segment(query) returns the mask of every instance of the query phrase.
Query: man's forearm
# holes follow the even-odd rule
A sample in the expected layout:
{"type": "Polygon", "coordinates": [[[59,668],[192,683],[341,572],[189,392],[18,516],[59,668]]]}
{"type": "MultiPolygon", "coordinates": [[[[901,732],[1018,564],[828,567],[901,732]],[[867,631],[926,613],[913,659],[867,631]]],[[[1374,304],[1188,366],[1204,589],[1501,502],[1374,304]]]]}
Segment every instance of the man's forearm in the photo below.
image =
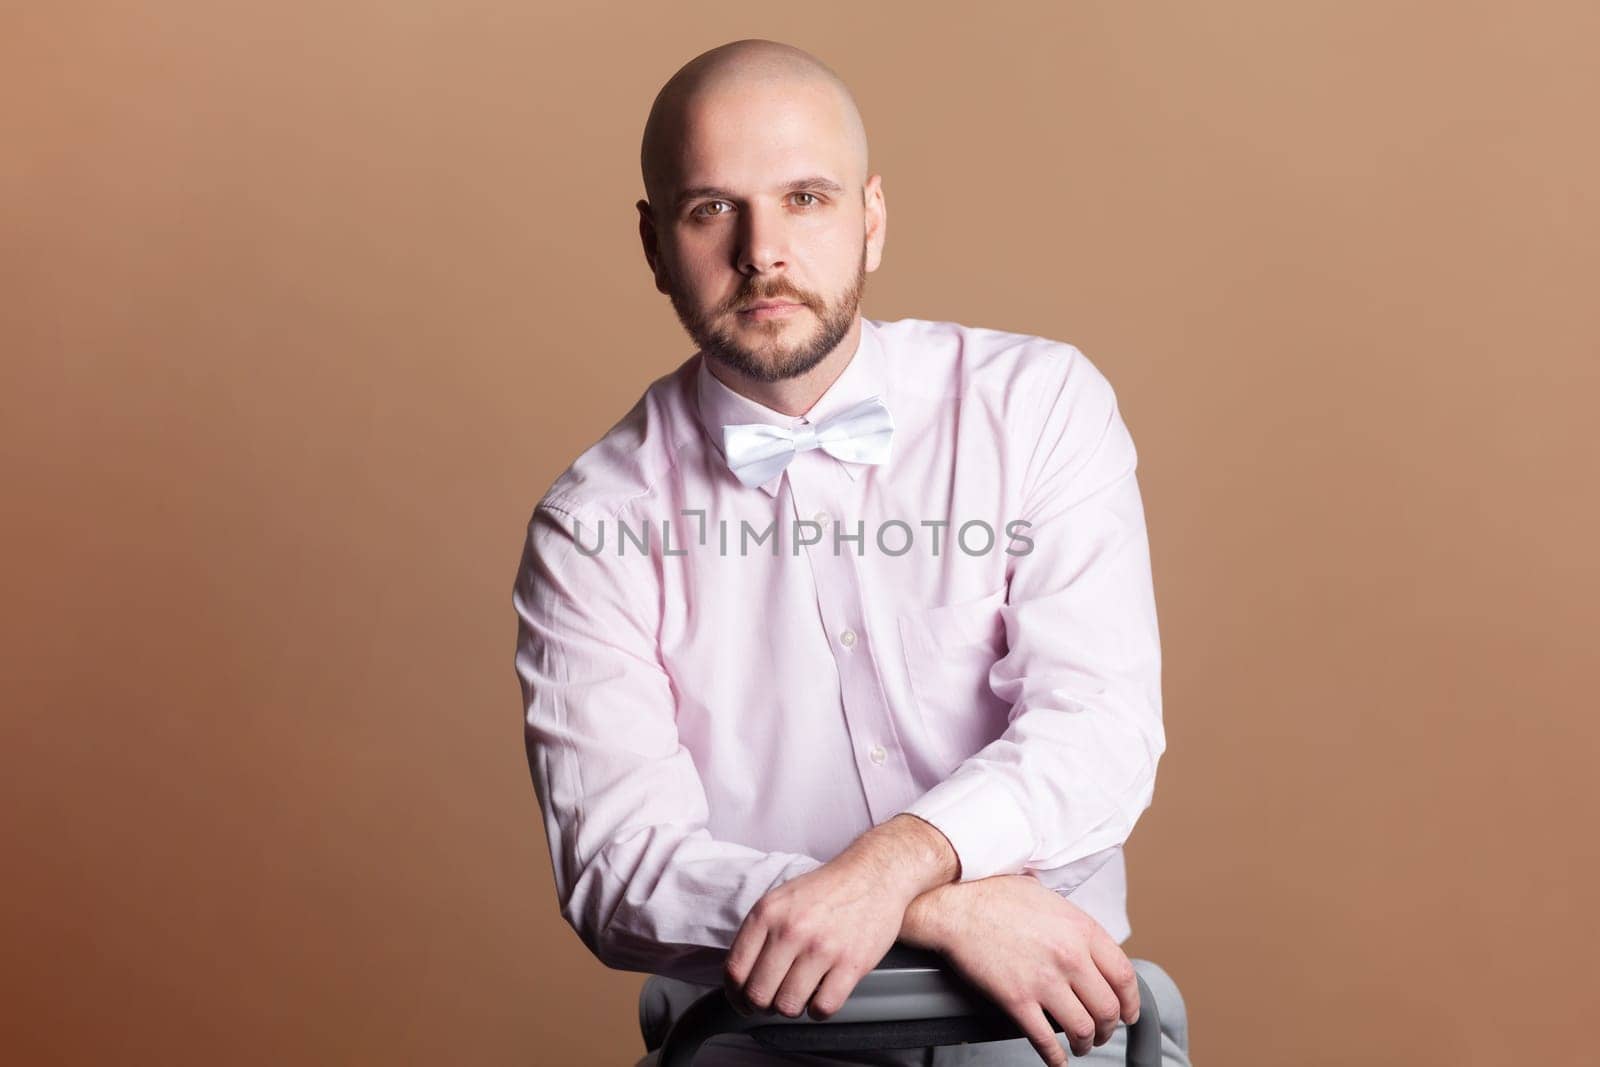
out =
{"type": "Polygon", "coordinates": [[[862,835],[853,845],[869,851],[912,900],[930,890],[956,881],[960,874],[960,860],[952,845],[940,830],[916,815],[902,812],[862,835]]]}
{"type": "Polygon", "coordinates": [[[905,911],[898,940],[913,947],[942,952],[953,935],[953,922],[955,897],[971,887],[972,883],[953,882],[925,892],[914,899],[905,911]]]}
{"type": "Polygon", "coordinates": [[[976,896],[994,888],[993,883],[1002,880],[1028,879],[1038,881],[1033,874],[1024,873],[1015,875],[999,875],[988,878],[963,882],[955,881],[938,886],[921,894],[908,905],[903,918],[898,940],[915,947],[942,952],[964,936],[970,925],[966,915],[976,896]]]}

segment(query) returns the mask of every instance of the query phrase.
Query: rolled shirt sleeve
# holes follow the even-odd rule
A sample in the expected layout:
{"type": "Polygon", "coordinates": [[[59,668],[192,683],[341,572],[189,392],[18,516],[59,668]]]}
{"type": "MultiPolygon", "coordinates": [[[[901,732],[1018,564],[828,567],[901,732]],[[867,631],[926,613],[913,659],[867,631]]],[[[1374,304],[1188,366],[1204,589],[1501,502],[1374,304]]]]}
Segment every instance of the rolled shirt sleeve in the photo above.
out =
{"type": "Polygon", "coordinates": [[[1028,870],[1057,892],[1070,892],[1115,855],[1152,799],[1157,763],[1165,748],[1160,681],[1160,649],[1146,526],[1136,472],[1137,454],[1108,379],[1073,346],[1065,346],[1054,381],[1039,389],[1042,411],[1012,448],[1027,459],[1023,508],[1032,550],[1013,559],[1002,616],[1009,650],[992,667],[988,682],[997,696],[1012,704],[1006,730],[904,809],[944,831],[961,860],[960,881],[1028,870]]]}
{"type": "Polygon", "coordinates": [[[526,754],[547,834],[561,914],[600,961],[615,969],[650,972],[708,984],[720,983],[724,956],[749,910],[770,889],[822,865],[809,855],[763,850],[713,838],[707,829],[708,799],[690,753],[679,743],[671,683],[657,653],[657,582],[652,558],[643,553],[594,552],[598,517],[584,516],[578,505],[546,497],[531,518],[512,598],[520,622],[515,660],[524,698],[526,754]]]}

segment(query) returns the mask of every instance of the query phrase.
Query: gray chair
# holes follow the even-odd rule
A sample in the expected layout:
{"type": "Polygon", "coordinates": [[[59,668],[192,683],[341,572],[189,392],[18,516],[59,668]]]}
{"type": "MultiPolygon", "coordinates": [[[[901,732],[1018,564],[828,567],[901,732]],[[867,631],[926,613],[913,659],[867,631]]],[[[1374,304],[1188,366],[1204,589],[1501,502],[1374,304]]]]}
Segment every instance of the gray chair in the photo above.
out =
{"type": "MultiPolygon", "coordinates": [[[[744,1016],[737,1012],[720,989],[710,990],[686,1008],[664,1035],[644,1032],[647,1053],[660,1048],[658,1067],[689,1067],[703,1044],[718,1034],[743,1033],[768,1049],[812,1053],[874,1049],[899,1049],[1012,1039],[1025,1036],[1015,1022],[995,1003],[946,964],[938,954],[896,943],[875,969],[863,976],[839,1011],[826,1020],[767,1015],[744,1016]]],[[[1128,1030],[1126,1062],[1131,1067],[1160,1067],[1163,1057],[1159,1007],[1143,977],[1139,975],[1140,1016],[1128,1030]]],[[[1046,1012],[1057,1034],[1063,1028],[1046,1012]]]]}

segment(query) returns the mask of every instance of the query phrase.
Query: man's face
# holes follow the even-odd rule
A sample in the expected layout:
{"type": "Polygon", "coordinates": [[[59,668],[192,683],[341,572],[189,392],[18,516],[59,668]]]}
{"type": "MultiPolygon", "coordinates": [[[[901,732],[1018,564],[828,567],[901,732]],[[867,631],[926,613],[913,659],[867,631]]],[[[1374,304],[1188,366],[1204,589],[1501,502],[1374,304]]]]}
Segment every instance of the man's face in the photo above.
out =
{"type": "Polygon", "coordinates": [[[683,327],[707,355],[757,380],[774,381],[804,374],[836,347],[855,321],[867,271],[877,268],[882,242],[882,202],[878,176],[854,188],[849,144],[836,99],[823,87],[790,87],[703,96],[691,104],[674,170],[660,203],[652,205],[657,286],[668,295],[683,327]],[[754,306],[775,302],[782,306],[762,310],[754,306]]]}

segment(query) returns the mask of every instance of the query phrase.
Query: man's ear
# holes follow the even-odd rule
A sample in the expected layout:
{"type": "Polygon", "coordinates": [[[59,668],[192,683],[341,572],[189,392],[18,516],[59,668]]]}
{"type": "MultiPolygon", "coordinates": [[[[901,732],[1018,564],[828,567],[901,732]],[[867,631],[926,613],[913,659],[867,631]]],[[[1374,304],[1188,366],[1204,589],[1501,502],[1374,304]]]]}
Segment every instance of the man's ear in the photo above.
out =
{"type": "Polygon", "coordinates": [[[887,228],[887,210],[883,192],[881,174],[875,174],[868,179],[863,189],[866,238],[866,261],[865,268],[868,272],[875,271],[881,263],[887,228]]]}
{"type": "Polygon", "coordinates": [[[660,293],[668,294],[662,269],[658,237],[650,204],[646,199],[640,199],[636,205],[640,215],[639,232],[646,261],[654,276],[655,286],[660,293]]]}

